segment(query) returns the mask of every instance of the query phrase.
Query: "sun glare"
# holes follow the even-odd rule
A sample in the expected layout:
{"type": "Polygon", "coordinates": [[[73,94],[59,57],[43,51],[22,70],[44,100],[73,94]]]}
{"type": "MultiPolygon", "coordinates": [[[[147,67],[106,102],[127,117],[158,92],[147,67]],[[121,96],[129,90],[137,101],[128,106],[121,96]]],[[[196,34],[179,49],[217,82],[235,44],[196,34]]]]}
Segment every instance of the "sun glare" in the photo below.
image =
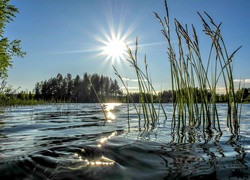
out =
{"type": "Polygon", "coordinates": [[[99,28],[101,32],[99,35],[100,36],[96,36],[96,40],[100,43],[99,47],[100,53],[98,54],[105,57],[105,62],[109,61],[112,62],[113,65],[115,62],[119,64],[120,63],[125,59],[127,52],[126,44],[130,45],[131,42],[130,41],[128,37],[131,33],[132,31],[131,27],[130,29],[129,27],[127,31],[125,31],[120,27],[116,29],[114,26],[115,25],[110,25],[109,30],[108,32],[105,28],[99,28]]]}
{"type": "Polygon", "coordinates": [[[106,42],[105,41],[105,46],[103,48],[103,54],[107,55],[107,56],[113,60],[119,60],[123,58],[124,58],[125,52],[126,54],[126,48],[125,43],[122,39],[116,38],[111,38],[113,39],[108,38],[110,39],[106,42]]]}
{"type": "Polygon", "coordinates": [[[117,68],[127,72],[126,68],[124,68],[127,63],[126,59],[127,57],[127,50],[126,43],[130,47],[131,43],[134,41],[130,39],[130,36],[135,37],[132,34],[136,27],[136,22],[126,21],[126,11],[123,11],[118,14],[113,14],[112,15],[113,11],[107,11],[107,20],[102,22],[96,22],[97,32],[90,32],[90,35],[96,40],[94,47],[93,47],[97,52],[94,58],[99,60],[98,68],[103,72],[109,72],[112,70],[114,65],[117,68]]]}

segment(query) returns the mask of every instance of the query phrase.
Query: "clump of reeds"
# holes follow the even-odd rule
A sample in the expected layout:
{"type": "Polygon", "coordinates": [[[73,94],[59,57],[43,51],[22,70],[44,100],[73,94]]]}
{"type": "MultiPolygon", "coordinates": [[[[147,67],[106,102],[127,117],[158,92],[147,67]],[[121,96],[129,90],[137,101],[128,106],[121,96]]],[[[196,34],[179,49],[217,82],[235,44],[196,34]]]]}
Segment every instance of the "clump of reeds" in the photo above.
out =
{"type": "Polygon", "coordinates": [[[217,109],[216,106],[216,92],[218,83],[221,79],[224,83],[227,96],[228,94],[227,103],[228,107],[227,116],[227,124],[234,134],[237,132],[239,125],[238,108],[238,104],[234,87],[233,76],[233,66],[232,62],[234,54],[242,47],[237,48],[233,53],[229,55],[224,41],[220,31],[221,23],[217,25],[209,15],[204,11],[205,18],[198,12],[204,27],[204,31],[207,36],[211,38],[211,45],[209,51],[209,55],[205,62],[201,54],[198,37],[194,25],[191,26],[191,33],[190,33],[187,25],[182,26],[177,19],[174,20],[175,30],[174,32],[178,40],[178,49],[176,53],[171,43],[171,31],[167,2],[165,1],[165,5],[166,15],[163,20],[159,17],[158,13],[154,13],[162,27],[161,31],[165,38],[168,44],[168,57],[170,64],[171,78],[172,82],[173,104],[174,108],[172,124],[174,128],[183,128],[188,126],[191,128],[202,126],[206,130],[216,129],[221,132],[217,109]],[[198,86],[198,93],[196,90],[198,86]]]}
{"type": "Polygon", "coordinates": [[[127,60],[131,66],[134,70],[136,74],[138,84],[139,92],[139,107],[134,103],[133,99],[130,94],[128,87],[125,83],[122,77],[118,72],[114,66],[113,67],[115,71],[115,73],[121,81],[123,85],[125,88],[128,98],[132,103],[138,115],[139,119],[140,122],[141,118],[141,114],[146,124],[150,123],[153,125],[158,121],[159,117],[159,111],[162,110],[166,118],[167,118],[167,116],[163,107],[161,103],[160,98],[157,94],[150,79],[146,57],[146,55],[144,59],[145,70],[144,72],[140,66],[139,68],[137,55],[138,51],[138,37],[136,40],[135,50],[133,55],[132,51],[126,43],[128,58],[127,60]],[[158,111],[154,104],[155,102],[154,96],[155,98],[156,96],[156,103],[158,103],[159,104],[158,111]],[[142,108],[142,113],[141,111],[142,108]]]}

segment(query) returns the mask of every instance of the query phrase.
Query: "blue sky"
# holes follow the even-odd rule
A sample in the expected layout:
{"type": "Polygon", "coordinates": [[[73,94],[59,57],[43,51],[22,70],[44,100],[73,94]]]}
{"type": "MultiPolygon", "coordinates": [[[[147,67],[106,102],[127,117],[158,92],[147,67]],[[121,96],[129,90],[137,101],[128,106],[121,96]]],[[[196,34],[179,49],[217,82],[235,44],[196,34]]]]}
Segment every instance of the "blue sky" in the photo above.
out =
{"type": "MultiPolygon", "coordinates": [[[[112,34],[116,37],[121,38],[133,47],[136,37],[139,37],[139,52],[138,57],[140,62],[144,62],[144,55],[146,54],[152,80],[157,90],[164,89],[170,89],[170,83],[169,62],[167,58],[167,45],[160,31],[161,27],[152,12],[156,12],[162,17],[165,15],[164,0],[56,0],[11,0],[10,3],[16,6],[20,12],[14,20],[15,21],[7,25],[5,33],[11,40],[19,38],[22,42],[22,49],[28,53],[24,59],[13,58],[13,68],[9,70],[9,74],[8,83],[16,88],[21,86],[21,90],[32,90],[37,82],[54,77],[60,72],[63,76],[70,72],[74,78],[77,74],[81,75],[86,72],[90,74],[96,73],[116,78],[112,66],[113,64],[124,78],[130,79],[129,85],[132,89],[135,85],[135,75],[125,59],[115,59],[104,54],[103,50],[108,39],[112,34]]],[[[205,56],[208,49],[208,44],[202,29],[202,24],[200,19],[196,12],[201,12],[205,11],[218,23],[223,22],[222,27],[222,34],[227,45],[229,53],[231,53],[240,46],[243,46],[236,55],[234,59],[234,79],[246,79],[246,86],[250,87],[250,72],[249,68],[250,54],[249,55],[250,47],[250,0],[211,0],[207,1],[189,0],[169,0],[168,3],[171,23],[175,17],[183,24],[194,24],[200,39],[201,47],[205,56]]],[[[174,37],[172,44],[176,43],[174,37]]]]}

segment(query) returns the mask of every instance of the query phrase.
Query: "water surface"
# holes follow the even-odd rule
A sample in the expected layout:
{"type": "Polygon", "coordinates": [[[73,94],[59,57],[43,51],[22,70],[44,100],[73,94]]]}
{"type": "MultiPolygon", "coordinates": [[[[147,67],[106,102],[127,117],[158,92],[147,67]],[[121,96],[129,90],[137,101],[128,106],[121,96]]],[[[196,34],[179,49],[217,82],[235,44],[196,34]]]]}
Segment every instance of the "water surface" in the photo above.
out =
{"type": "MultiPolygon", "coordinates": [[[[97,104],[52,104],[39,106],[28,106],[5,109],[0,114],[0,179],[203,179],[207,178],[220,179],[250,179],[250,154],[250,105],[243,105],[241,120],[240,135],[236,136],[232,135],[224,123],[221,128],[224,135],[215,134],[211,137],[197,130],[195,134],[188,129],[178,133],[172,133],[171,126],[172,104],[164,104],[169,118],[161,117],[157,124],[145,124],[143,120],[138,124],[138,117],[131,105],[128,115],[126,104],[108,104],[104,107],[109,110],[108,116],[109,120],[105,120],[101,107],[97,104]]],[[[224,122],[226,118],[226,105],[220,104],[218,107],[221,121],[224,122]]]]}

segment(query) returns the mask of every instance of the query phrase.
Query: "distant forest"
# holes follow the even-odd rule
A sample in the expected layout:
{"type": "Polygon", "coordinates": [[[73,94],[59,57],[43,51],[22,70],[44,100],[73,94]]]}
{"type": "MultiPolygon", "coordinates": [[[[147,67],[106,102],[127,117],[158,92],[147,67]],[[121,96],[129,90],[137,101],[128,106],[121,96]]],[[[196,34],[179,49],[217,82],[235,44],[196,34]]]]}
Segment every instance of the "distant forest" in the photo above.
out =
{"type": "MultiPolygon", "coordinates": [[[[87,103],[95,103],[99,102],[98,97],[101,102],[129,102],[127,97],[120,88],[117,81],[106,76],[95,74],[91,75],[84,73],[82,79],[78,74],[74,79],[71,74],[67,74],[64,78],[59,72],[56,77],[40,82],[36,83],[34,90],[34,99],[47,101],[54,102],[64,102],[87,103]]],[[[157,94],[158,96],[154,95],[154,102],[158,102],[167,103],[172,102],[176,99],[171,95],[173,94],[171,90],[165,90],[157,94]]],[[[250,102],[250,88],[243,88],[236,92],[238,100],[238,102],[250,102]]],[[[228,94],[216,94],[216,102],[227,102],[228,94]]],[[[201,102],[200,95],[200,91],[195,87],[192,92],[195,93],[196,99],[193,101],[201,102]]],[[[139,93],[130,93],[134,103],[138,103],[140,98],[139,93]]],[[[208,90],[207,94],[209,101],[211,97],[211,94],[208,90]]]]}
{"type": "MultiPolygon", "coordinates": [[[[84,103],[98,103],[99,101],[104,102],[120,102],[124,103],[129,102],[133,102],[127,96],[121,89],[118,84],[117,80],[111,78],[106,76],[95,74],[91,75],[86,73],[84,73],[82,77],[78,75],[75,77],[68,73],[64,78],[59,72],[56,77],[53,77],[47,80],[42,81],[36,83],[33,92],[22,91],[18,93],[10,87],[11,88],[3,88],[7,91],[2,92],[0,87],[0,106],[7,105],[15,105],[19,104],[23,105],[44,103],[49,102],[61,102],[84,103]]],[[[168,103],[175,101],[175,98],[171,90],[165,90],[153,96],[155,102],[168,103]]],[[[250,88],[242,88],[236,92],[238,102],[250,102],[250,88]]],[[[216,94],[216,102],[221,103],[227,102],[228,94],[216,94]]],[[[135,103],[140,102],[140,97],[139,93],[129,93],[135,103]]],[[[199,96],[200,91],[196,88],[191,92],[195,93],[195,102],[201,102],[200,95],[199,96]]],[[[211,93],[207,90],[208,100],[209,101],[211,97],[211,93]]],[[[3,81],[1,86],[6,86],[3,81]]],[[[143,95],[150,96],[148,93],[143,95]]]]}
{"type": "Polygon", "coordinates": [[[65,102],[88,103],[94,103],[98,102],[97,94],[101,102],[105,102],[120,101],[120,97],[122,97],[122,92],[116,80],[114,80],[109,77],[101,75],[96,74],[90,75],[86,73],[83,74],[83,78],[78,75],[74,78],[69,73],[64,77],[59,73],[56,77],[36,83],[34,90],[34,98],[38,100],[52,101],[59,102],[65,102]]]}

